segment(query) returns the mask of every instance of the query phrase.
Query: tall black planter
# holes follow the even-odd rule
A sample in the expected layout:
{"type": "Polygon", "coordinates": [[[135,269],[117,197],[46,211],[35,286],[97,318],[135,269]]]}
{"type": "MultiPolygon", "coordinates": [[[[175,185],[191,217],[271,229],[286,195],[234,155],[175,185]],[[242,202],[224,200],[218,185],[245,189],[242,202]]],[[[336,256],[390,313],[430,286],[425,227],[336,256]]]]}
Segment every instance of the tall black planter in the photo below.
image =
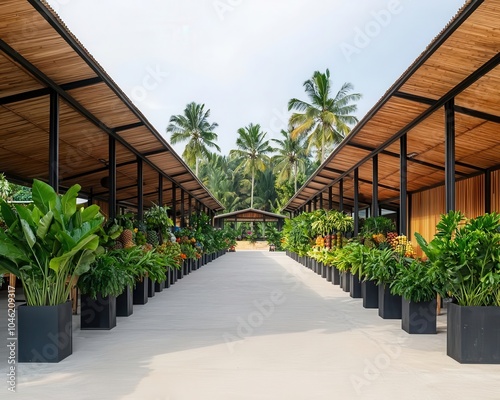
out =
{"type": "Polygon", "coordinates": [[[162,292],[164,290],[165,286],[165,281],[161,281],[163,282],[155,282],[154,286],[155,292],[162,292]]]}
{"type": "Polygon", "coordinates": [[[183,261],[183,265],[181,265],[181,268],[177,270],[177,279],[183,279],[184,275],[184,265],[185,261],[183,261]]]}
{"type": "Polygon", "coordinates": [[[133,314],[133,291],[130,286],[126,286],[124,290],[116,299],[116,315],[122,317],[127,317],[133,314]]]}
{"type": "Polygon", "coordinates": [[[402,319],[402,296],[393,295],[390,293],[388,285],[382,284],[378,286],[379,294],[379,316],[384,319],[402,319]]]}
{"type": "Polygon", "coordinates": [[[329,268],[327,266],[320,262],[319,265],[320,263],[321,269],[321,273],[322,277],[326,279],[327,277],[327,273],[329,268]]]}
{"type": "Polygon", "coordinates": [[[362,297],[361,288],[361,283],[359,279],[359,275],[357,274],[350,274],[350,297],[355,298],[360,298],[362,297]]]}
{"type": "Polygon", "coordinates": [[[116,326],[117,306],[116,301],[116,297],[110,296],[102,297],[99,293],[96,300],[93,299],[87,295],[81,294],[81,301],[80,330],[110,330],[116,326]]]}
{"type": "Polygon", "coordinates": [[[368,309],[377,308],[379,307],[379,291],[378,287],[374,281],[362,281],[361,284],[361,290],[363,301],[363,307],[368,309]]]}
{"type": "Polygon", "coordinates": [[[53,306],[33,306],[21,305],[18,309],[18,362],[57,363],[72,354],[72,306],[70,301],[65,303],[53,306]]]}
{"type": "Polygon", "coordinates": [[[411,334],[436,334],[436,299],[425,302],[410,302],[403,297],[402,302],[402,329],[411,334]]]}
{"type": "Polygon", "coordinates": [[[500,364],[500,307],[491,306],[487,307],[475,306],[460,306],[454,303],[450,303],[447,308],[447,355],[454,359],[460,363],[489,364],[500,364]]]}
{"type": "Polygon", "coordinates": [[[155,282],[150,279],[148,281],[148,297],[154,297],[155,295],[155,282]]]}
{"type": "Polygon", "coordinates": [[[326,275],[326,279],[328,282],[332,282],[333,274],[333,267],[329,266],[326,266],[326,271],[327,271],[326,275]]]}
{"type": "Polygon", "coordinates": [[[332,284],[335,285],[340,285],[340,271],[335,267],[333,266],[331,267],[332,271],[332,284]]]}
{"type": "Polygon", "coordinates": [[[350,292],[350,277],[351,273],[349,271],[345,271],[341,273],[342,279],[342,290],[345,292],[350,292]]]}
{"type": "Polygon", "coordinates": [[[137,281],[133,291],[133,304],[136,305],[142,305],[147,304],[148,300],[148,289],[149,281],[148,277],[144,277],[142,281],[137,281]]]}

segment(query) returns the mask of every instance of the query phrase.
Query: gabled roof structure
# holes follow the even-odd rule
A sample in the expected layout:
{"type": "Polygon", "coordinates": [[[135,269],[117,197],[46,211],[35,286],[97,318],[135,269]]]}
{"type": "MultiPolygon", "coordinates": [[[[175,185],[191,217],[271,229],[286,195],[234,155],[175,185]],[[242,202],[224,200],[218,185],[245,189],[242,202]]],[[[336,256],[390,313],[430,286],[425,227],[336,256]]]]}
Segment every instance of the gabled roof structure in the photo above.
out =
{"type": "Polygon", "coordinates": [[[120,204],[138,207],[142,200],[145,207],[162,200],[163,204],[171,205],[176,187],[177,208],[187,210],[192,201],[214,212],[223,210],[223,206],[210,193],[138,109],[43,0],[3,0],[0,6],[0,171],[4,171],[9,179],[28,184],[35,178],[50,182],[56,171],[60,189],[79,183],[82,187],[82,193],[105,202],[110,200],[109,179],[111,158],[116,157],[116,200],[120,204]],[[55,148],[50,133],[56,131],[58,136],[55,148]],[[139,187],[142,187],[143,197],[139,200],[139,187]],[[54,159],[50,157],[55,152],[60,155],[54,159]]]}
{"type": "Polygon", "coordinates": [[[287,204],[283,211],[294,212],[315,201],[338,208],[341,202],[346,209],[353,209],[355,202],[354,177],[356,169],[359,186],[358,204],[367,206],[372,204],[374,189],[378,195],[379,204],[396,208],[400,205],[400,189],[401,153],[407,165],[407,191],[411,194],[444,184],[446,179],[445,168],[446,130],[454,128],[454,170],[451,177],[458,180],[480,174],[500,168],[500,141],[499,137],[500,119],[500,0],[469,0],[421,55],[394,84],[287,204]],[[406,137],[406,150],[401,152],[401,137],[406,137]],[[374,186],[374,170],[378,172],[374,186]],[[453,120],[454,127],[446,126],[453,120]],[[454,118],[445,118],[453,113],[454,118]]]}

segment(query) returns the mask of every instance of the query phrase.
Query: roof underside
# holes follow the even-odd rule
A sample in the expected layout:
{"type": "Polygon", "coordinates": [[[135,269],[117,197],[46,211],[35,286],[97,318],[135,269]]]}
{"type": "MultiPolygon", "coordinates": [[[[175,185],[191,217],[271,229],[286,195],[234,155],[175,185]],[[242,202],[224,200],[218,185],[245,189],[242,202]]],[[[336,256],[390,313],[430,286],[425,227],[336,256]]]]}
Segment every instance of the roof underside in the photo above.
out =
{"type": "Polygon", "coordinates": [[[354,206],[353,170],[359,166],[359,198],[361,206],[370,204],[372,199],[373,155],[378,154],[379,181],[379,203],[389,207],[399,207],[400,136],[407,133],[408,191],[412,193],[443,184],[445,180],[445,117],[444,104],[454,97],[455,109],[456,157],[456,180],[497,168],[500,164],[500,143],[498,136],[500,117],[500,28],[500,0],[486,0],[468,2],[435,40],[383,97],[289,202],[284,208],[285,211],[295,211],[314,198],[321,197],[328,202],[330,186],[332,191],[333,207],[337,207],[339,200],[339,180],[344,179],[344,204],[348,209],[354,206]]]}
{"type": "Polygon", "coordinates": [[[276,222],[285,219],[286,217],[282,215],[276,214],[261,210],[253,209],[250,208],[229,213],[215,216],[214,219],[219,219],[231,221],[252,222],[276,222]]]}
{"type": "MultiPolygon", "coordinates": [[[[60,115],[59,119],[60,139],[59,171],[61,189],[77,183],[82,186],[82,192],[107,201],[109,194],[106,183],[109,157],[108,145],[110,135],[116,139],[117,169],[117,202],[136,207],[138,203],[138,158],[143,160],[144,206],[157,202],[161,173],[163,188],[163,204],[172,205],[172,181],[211,210],[219,211],[224,208],[208,191],[180,158],[83,47],[45,3],[38,0],[3,0],[0,5],[0,144],[0,169],[11,179],[29,184],[35,178],[47,181],[49,174],[49,128],[50,92],[59,93],[60,115]]],[[[189,198],[186,194],[185,203],[187,211],[189,198]]],[[[181,198],[177,189],[177,201],[181,198]]]]}

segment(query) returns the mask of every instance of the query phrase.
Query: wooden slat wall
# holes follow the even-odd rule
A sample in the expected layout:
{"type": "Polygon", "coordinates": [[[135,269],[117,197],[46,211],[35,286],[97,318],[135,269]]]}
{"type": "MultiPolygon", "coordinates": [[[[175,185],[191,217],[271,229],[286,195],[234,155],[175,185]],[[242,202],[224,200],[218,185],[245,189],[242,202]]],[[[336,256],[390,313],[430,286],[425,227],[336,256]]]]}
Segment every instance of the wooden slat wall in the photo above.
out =
{"type": "MultiPolygon", "coordinates": [[[[414,232],[420,233],[426,240],[430,241],[436,232],[435,228],[440,219],[440,215],[445,212],[445,188],[442,186],[430,190],[418,193],[412,195],[411,236],[414,245],[416,245],[414,238],[414,232]]],[[[456,183],[456,209],[461,211],[465,214],[467,218],[474,218],[485,213],[485,183],[484,174],[470,179],[460,181],[456,183]]],[[[500,211],[500,197],[499,193],[500,185],[500,171],[495,171],[492,175],[492,211],[500,211]]],[[[421,255],[420,249],[416,252],[421,255]]]]}

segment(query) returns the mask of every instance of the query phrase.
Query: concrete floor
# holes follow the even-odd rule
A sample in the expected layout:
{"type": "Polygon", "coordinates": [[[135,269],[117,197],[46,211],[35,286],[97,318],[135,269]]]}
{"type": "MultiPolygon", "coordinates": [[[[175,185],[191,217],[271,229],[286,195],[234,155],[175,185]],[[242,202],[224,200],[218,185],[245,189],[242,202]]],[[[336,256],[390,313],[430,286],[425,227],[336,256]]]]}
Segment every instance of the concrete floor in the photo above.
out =
{"type": "MultiPolygon", "coordinates": [[[[79,317],[74,317],[74,350],[72,355],[58,364],[18,364],[17,393],[8,393],[5,378],[7,367],[7,348],[0,348],[0,399],[144,400],[243,400],[382,399],[387,400],[500,399],[500,365],[462,365],[446,356],[445,314],[439,316],[438,335],[409,335],[400,329],[401,320],[382,320],[375,310],[364,309],[360,299],[354,299],[329,282],[280,253],[253,251],[229,253],[178,281],[175,285],[150,299],[147,305],[134,307],[133,316],[118,319],[118,326],[110,331],[79,331],[79,317]]],[[[0,335],[7,337],[7,329],[2,317],[0,335]]],[[[5,316],[5,295],[0,308],[5,316]]]]}

